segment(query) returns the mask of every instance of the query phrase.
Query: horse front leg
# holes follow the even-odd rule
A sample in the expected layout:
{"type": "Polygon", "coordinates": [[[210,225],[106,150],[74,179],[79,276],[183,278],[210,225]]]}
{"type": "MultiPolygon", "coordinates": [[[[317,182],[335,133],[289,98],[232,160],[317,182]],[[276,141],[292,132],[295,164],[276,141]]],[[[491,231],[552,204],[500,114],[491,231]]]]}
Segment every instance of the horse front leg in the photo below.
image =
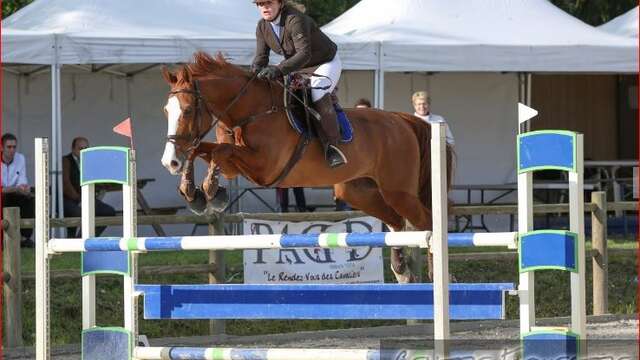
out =
{"type": "Polygon", "coordinates": [[[207,202],[203,191],[195,186],[194,177],[194,172],[193,163],[195,159],[195,155],[191,155],[185,162],[178,190],[179,193],[185,200],[189,209],[193,212],[200,215],[206,211],[207,206],[207,202]]]}
{"type": "Polygon", "coordinates": [[[229,200],[229,196],[226,188],[220,187],[218,177],[221,173],[227,178],[235,178],[240,171],[228,160],[230,155],[224,151],[226,144],[203,143],[199,148],[199,155],[208,165],[207,173],[202,183],[201,187],[207,200],[215,211],[219,212],[224,210],[228,204],[229,200]],[[215,156],[219,152],[223,154],[215,156]]]}
{"type": "Polygon", "coordinates": [[[229,202],[229,195],[227,189],[219,185],[218,176],[220,172],[219,166],[211,159],[208,166],[207,174],[203,180],[202,185],[202,189],[207,200],[207,201],[215,212],[221,212],[225,210],[229,202]]]}

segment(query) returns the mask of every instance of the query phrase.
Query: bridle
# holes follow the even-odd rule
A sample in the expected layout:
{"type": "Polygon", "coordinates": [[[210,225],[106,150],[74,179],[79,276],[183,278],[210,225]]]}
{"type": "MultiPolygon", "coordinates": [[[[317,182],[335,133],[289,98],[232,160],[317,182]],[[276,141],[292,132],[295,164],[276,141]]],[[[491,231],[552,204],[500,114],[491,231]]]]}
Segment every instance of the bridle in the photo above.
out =
{"type": "Polygon", "coordinates": [[[197,149],[205,136],[217,125],[221,126],[226,133],[233,136],[235,129],[243,126],[261,116],[273,114],[278,111],[272,92],[270,91],[272,99],[272,106],[265,112],[242,119],[238,124],[230,128],[220,120],[227,117],[229,112],[233,107],[246,93],[250,85],[257,78],[255,73],[243,86],[232,100],[225,108],[222,113],[218,114],[209,106],[207,101],[203,96],[200,89],[200,80],[193,80],[193,89],[182,89],[171,91],[167,95],[190,94],[195,98],[194,119],[196,126],[195,130],[186,135],[170,135],[166,137],[166,141],[178,146],[177,141],[181,140],[186,141],[192,139],[191,143],[183,152],[188,154],[188,158],[191,158],[193,151],[197,149]],[[202,114],[202,109],[204,109],[210,121],[208,127],[202,123],[207,120],[202,114]]]}

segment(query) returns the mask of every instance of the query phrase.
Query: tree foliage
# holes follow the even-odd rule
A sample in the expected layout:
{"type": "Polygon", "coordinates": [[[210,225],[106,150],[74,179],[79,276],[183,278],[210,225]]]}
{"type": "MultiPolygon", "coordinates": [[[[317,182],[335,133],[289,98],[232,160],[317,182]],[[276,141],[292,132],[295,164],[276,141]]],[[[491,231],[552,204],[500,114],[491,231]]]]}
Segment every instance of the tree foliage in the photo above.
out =
{"type": "Polygon", "coordinates": [[[306,13],[314,19],[318,25],[322,26],[328,23],[349,9],[361,0],[296,0],[294,1],[304,6],[306,10],[306,13]]]}
{"type": "Polygon", "coordinates": [[[2,18],[4,19],[23,7],[34,1],[32,0],[3,0],[2,2],[1,0],[2,6],[2,18]]]}
{"type": "Polygon", "coordinates": [[[552,3],[567,12],[587,23],[594,26],[599,26],[620,15],[628,11],[638,5],[637,0],[551,0],[552,3]]]}

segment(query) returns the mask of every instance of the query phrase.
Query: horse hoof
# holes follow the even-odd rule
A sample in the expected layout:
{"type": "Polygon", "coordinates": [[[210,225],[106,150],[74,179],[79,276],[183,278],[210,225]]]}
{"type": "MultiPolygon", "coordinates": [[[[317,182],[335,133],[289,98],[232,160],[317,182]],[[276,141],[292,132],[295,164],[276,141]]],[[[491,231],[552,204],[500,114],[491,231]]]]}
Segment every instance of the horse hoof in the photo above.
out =
{"type": "Polygon", "coordinates": [[[215,195],[210,204],[211,208],[216,212],[220,212],[224,211],[229,203],[229,195],[225,187],[219,187],[215,195]]]}
{"type": "Polygon", "coordinates": [[[207,208],[207,201],[204,192],[200,188],[196,188],[193,196],[194,200],[190,202],[186,202],[188,207],[194,214],[198,215],[202,215],[206,212],[207,208]]]}
{"type": "Polygon", "coordinates": [[[401,273],[397,272],[393,265],[391,265],[391,269],[396,279],[399,284],[409,283],[413,283],[417,282],[415,277],[411,271],[408,266],[404,266],[404,272],[401,273]]]}

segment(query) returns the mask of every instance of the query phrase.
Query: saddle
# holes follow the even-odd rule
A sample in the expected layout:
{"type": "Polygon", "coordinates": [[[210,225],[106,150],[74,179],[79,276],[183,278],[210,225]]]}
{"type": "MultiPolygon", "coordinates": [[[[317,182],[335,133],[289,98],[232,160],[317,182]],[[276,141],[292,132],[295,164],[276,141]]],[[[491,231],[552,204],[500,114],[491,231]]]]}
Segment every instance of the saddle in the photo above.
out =
{"type": "MultiPolygon", "coordinates": [[[[301,135],[308,139],[316,138],[318,134],[316,127],[318,123],[313,114],[308,110],[313,108],[309,75],[304,73],[293,73],[285,77],[284,106],[287,117],[292,128],[301,135]]],[[[353,130],[350,121],[339,104],[337,96],[333,92],[332,96],[333,104],[336,111],[341,137],[341,143],[350,143],[353,139],[353,130]]]]}
{"type": "MultiPolygon", "coordinates": [[[[278,177],[272,182],[266,185],[267,187],[276,186],[286,177],[294,166],[301,158],[306,147],[314,137],[318,137],[318,132],[316,126],[319,126],[319,121],[313,116],[319,116],[313,107],[311,93],[311,87],[308,75],[299,73],[294,73],[285,77],[284,90],[284,109],[290,125],[297,132],[301,135],[295,148],[289,160],[278,177]]],[[[341,143],[350,143],[353,139],[353,130],[349,120],[344,112],[337,102],[337,96],[332,96],[333,99],[340,131],[341,143]]]]}

